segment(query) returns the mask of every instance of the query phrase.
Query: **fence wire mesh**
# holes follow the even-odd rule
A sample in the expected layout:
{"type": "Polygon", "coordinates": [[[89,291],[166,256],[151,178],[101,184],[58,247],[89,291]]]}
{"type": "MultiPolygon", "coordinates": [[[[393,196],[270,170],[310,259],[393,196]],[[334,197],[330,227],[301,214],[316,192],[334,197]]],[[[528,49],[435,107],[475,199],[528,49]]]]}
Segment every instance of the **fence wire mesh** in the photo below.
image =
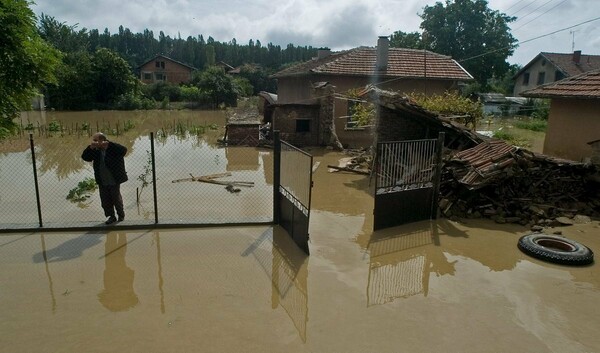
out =
{"type": "MultiPolygon", "coordinates": [[[[154,136],[153,142],[150,135],[120,134],[117,127],[112,127],[107,138],[128,148],[125,164],[129,180],[120,186],[124,204],[126,225],[169,224],[230,224],[271,222],[273,218],[273,162],[272,151],[250,147],[225,147],[217,143],[215,135],[211,137],[183,130],[174,135],[161,128],[154,136]]],[[[103,224],[105,219],[97,188],[86,189],[94,184],[93,164],[81,160],[81,154],[91,140],[92,131],[89,129],[66,133],[59,131],[52,134],[37,133],[0,142],[0,230],[5,230],[40,227],[45,228],[91,227],[103,224]]]]}

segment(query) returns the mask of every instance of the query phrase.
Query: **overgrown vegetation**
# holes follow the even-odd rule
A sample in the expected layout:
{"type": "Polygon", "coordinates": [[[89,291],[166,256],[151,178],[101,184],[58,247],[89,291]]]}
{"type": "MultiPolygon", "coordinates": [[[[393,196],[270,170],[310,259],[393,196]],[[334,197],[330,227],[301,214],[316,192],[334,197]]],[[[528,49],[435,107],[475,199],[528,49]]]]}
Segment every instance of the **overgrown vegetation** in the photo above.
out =
{"type": "Polygon", "coordinates": [[[90,197],[92,193],[96,190],[97,186],[96,181],[92,178],[88,177],[78,183],[77,187],[70,190],[66,198],[72,202],[80,202],[84,201],[90,197]]]}
{"type": "Polygon", "coordinates": [[[430,95],[428,96],[423,93],[413,93],[408,96],[421,106],[430,111],[438,113],[443,116],[452,116],[456,117],[455,121],[459,122],[471,128],[475,128],[480,120],[483,118],[483,107],[481,103],[462,96],[459,93],[447,92],[441,95],[437,94],[430,95]]]}
{"type": "Polygon", "coordinates": [[[515,125],[517,128],[529,130],[538,132],[542,132],[546,131],[547,127],[547,120],[535,119],[528,119],[526,120],[516,121],[515,125]]]}
{"type": "Polygon", "coordinates": [[[501,139],[512,145],[525,148],[530,147],[531,145],[529,141],[517,137],[513,134],[509,132],[502,130],[498,130],[493,133],[493,137],[499,139],[501,139]]]}
{"type": "Polygon", "coordinates": [[[356,88],[354,89],[350,89],[347,93],[349,98],[348,103],[349,108],[348,113],[351,117],[351,122],[347,125],[350,127],[362,127],[372,125],[376,116],[376,112],[374,104],[365,101],[359,96],[360,88],[356,88]]]}

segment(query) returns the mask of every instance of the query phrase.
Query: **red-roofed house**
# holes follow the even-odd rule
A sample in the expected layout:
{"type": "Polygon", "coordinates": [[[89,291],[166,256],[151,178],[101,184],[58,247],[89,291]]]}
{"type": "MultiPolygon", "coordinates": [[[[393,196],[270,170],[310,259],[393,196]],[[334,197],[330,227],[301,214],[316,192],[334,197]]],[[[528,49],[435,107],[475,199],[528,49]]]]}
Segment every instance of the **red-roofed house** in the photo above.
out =
{"type": "Polygon", "coordinates": [[[577,161],[581,161],[592,157],[593,151],[591,144],[600,139],[600,69],[598,69],[529,90],[522,93],[524,97],[541,98],[551,98],[551,103],[548,124],[544,145],[544,154],[546,154],[577,161]]]}
{"type": "Polygon", "coordinates": [[[600,55],[585,55],[578,51],[571,53],[553,53],[543,52],[539,54],[514,75],[515,84],[513,94],[517,97],[522,91],[530,90],[540,85],[554,82],[586,72],[593,70],[600,69],[600,55]]]}
{"type": "MultiPolygon", "coordinates": [[[[430,94],[436,93],[440,94],[450,90],[458,90],[461,83],[474,80],[472,76],[454,60],[450,57],[428,51],[402,48],[389,48],[388,37],[379,37],[377,48],[363,47],[337,52],[331,52],[327,49],[319,51],[317,58],[285,69],[273,75],[277,82],[277,106],[307,106],[319,104],[321,97],[315,96],[315,87],[323,87],[322,83],[326,83],[335,88],[335,98],[333,112],[336,133],[341,143],[353,147],[370,146],[373,137],[364,139],[364,132],[357,134],[355,129],[346,127],[349,107],[354,103],[344,97],[348,90],[365,87],[371,83],[382,89],[404,93],[416,92],[430,94]]],[[[322,125],[317,122],[304,122],[296,125],[305,133],[322,125]]],[[[276,107],[274,116],[275,121],[279,115],[276,107]]],[[[278,128],[276,120],[273,128],[278,128]]]]}
{"type": "Polygon", "coordinates": [[[158,55],[139,66],[140,80],[144,83],[153,83],[163,81],[177,84],[190,81],[192,76],[192,72],[195,71],[195,68],[186,64],[162,55],[158,55]]]}

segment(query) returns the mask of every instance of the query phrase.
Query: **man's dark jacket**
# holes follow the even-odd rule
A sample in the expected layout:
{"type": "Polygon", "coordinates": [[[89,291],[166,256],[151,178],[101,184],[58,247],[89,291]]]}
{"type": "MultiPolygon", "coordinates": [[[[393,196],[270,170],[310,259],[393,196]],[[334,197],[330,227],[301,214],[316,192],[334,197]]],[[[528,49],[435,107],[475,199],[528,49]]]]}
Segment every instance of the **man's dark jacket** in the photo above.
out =
{"type": "MultiPolygon", "coordinates": [[[[117,143],[111,142],[109,141],[104,158],[106,167],[111,173],[116,183],[119,184],[128,180],[125,168],[124,157],[127,151],[127,148],[117,143]]],[[[102,182],[100,177],[99,164],[101,160],[101,149],[93,149],[89,146],[82,152],[82,159],[89,162],[93,161],[94,176],[97,184],[102,186],[102,182]]]]}

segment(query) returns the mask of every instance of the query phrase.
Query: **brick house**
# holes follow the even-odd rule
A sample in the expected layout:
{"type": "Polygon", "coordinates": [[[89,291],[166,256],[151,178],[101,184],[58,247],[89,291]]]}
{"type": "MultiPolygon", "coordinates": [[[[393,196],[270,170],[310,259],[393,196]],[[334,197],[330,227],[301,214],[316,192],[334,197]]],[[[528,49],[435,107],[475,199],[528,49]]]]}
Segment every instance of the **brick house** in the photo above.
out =
{"type": "Polygon", "coordinates": [[[155,57],[147,61],[138,67],[140,74],[140,80],[144,83],[149,84],[162,81],[177,84],[190,81],[192,76],[192,72],[196,70],[195,68],[184,63],[174,60],[163,55],[156,55],[155,57]]]}
{"type": "Polygon", "coordinates": [[[547,84],[524,92],[520,95],[533,98],[547,98],[551,99],[548,126],[545,137],[543,153],[554,156],[579,161],[583,161],[593,156],[593,143],[600,139],[600,78],[600,69],[564,79],[558,82],[547,84]]]}
{"type": "Polygon", "coordinates": [[[377,48],[361,47],[335,53],[327,49],[320,49],[317,57],[309,61],[285,69],[273,75],[277,82],[277,100],[273,113],[273,127],[282,131],[282,139],[288,137],[293,140],[303,140],[307,143],[328,144],[332,135],[336,135],[342,145],[349,147],[362,147],[371,145],[373,138],[372,128],[357,128],[352,125],[352,117],[349,112],[356,101],[348,97],[348,90],[361,89],[372,83],[383,89],[403,93],[421,92],[426,94],[441,93],[453,90],[459,90],[461,84],[473,80],[472,76],[454,60],[450,57],[428,51],[402,48],[389,48],[389,41],[387,37],[379,37],[377,48]],[[331,133],[326,132],[330,123],[321,121],[328,118],[335,128],[331,133]],[[327,101],[333,105],[328,109],[321,106],[327,101]],[[315,115],[313,111],[321,111],[320,116],[315,115]],[[331,114],[330,119],[322,114],[331,114]]]}
{"type": "Polygon", "coordinates": [[[524,91],[533,89],[541,85],[550,83],[586,72],[593,70],[600,69],[600,55],[585,55],[578,51],[571,53],[556,53],[542,52],[516,73],[513,79],[515,83],[513,95],[518,96],[524,91]]]}

